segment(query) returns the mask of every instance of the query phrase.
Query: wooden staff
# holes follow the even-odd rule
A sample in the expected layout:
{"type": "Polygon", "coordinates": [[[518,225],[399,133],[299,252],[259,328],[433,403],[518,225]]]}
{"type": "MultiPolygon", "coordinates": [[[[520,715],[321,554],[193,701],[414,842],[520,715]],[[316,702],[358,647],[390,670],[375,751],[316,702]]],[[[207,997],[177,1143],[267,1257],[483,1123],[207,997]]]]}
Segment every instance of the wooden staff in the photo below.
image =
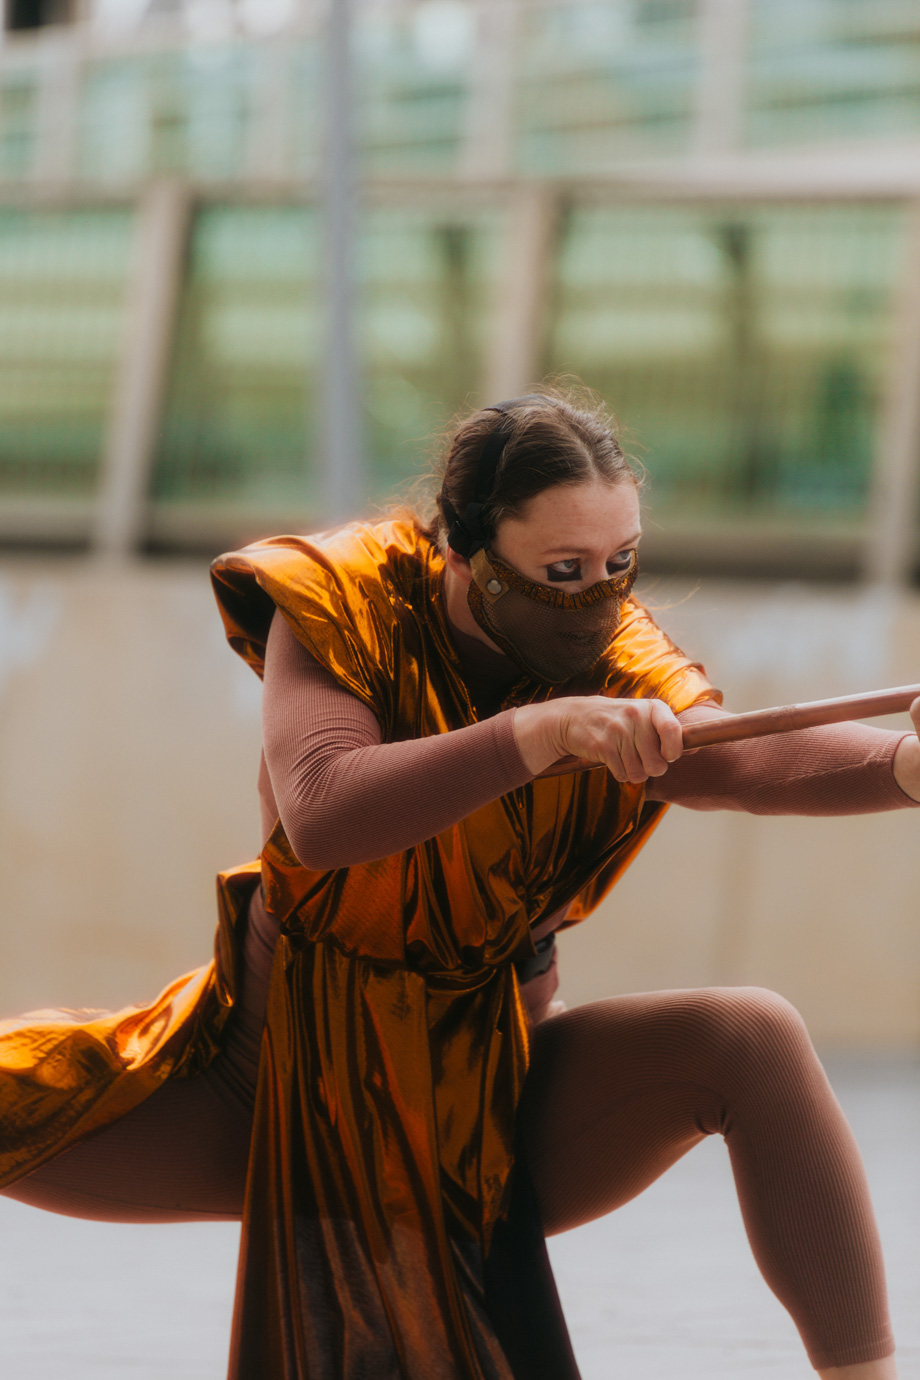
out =
{"type": "Polygon", "coordinates": [[[920,696],[920,685],[912,685],[835,698],[771,708],[714,719],[682,727],[683,745],[689,749],[836,723],[906,711],[912,702],[920,696]]]}
{"type": "MultiPolygon", "coordinates": [[[[682,727],[683,747],[690,749],[858,719],[906,711],[914,700],[920,697],[920,684],[816,701],[782,706],[734,715],[726,715],[682,727]]],[[[540,777],[554,776],[601,765],[583,759],[568,757],[555,763],[540,773],[540,777]]]]}

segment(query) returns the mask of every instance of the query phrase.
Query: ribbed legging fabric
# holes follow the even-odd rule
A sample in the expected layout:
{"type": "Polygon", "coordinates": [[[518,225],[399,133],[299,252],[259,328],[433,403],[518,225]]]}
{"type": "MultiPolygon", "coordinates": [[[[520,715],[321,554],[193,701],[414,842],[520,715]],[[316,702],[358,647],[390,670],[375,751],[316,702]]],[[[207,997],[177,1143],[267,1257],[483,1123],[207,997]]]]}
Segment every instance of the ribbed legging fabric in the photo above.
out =
{"type": "MultiPolygon", "coordinates": [[[[791,1313],[816,1368],[877,1359],[893,1351],[879,1241],[860,1154],[798,1015],[782,998],[761,989],[732,988],[649,993],[617,997],[556,1016],[537,1025],[520,1120],[520,1152],[530,1166],[547,1234],[557,1233],[606,1214],[635,1196],[706,1135],[721,1133],[728,1146],[746,1229],[763,1277],[791,1313]]],[[[249,912],[244,989],[221,1055],[203,1077],[170,1082],[124,1118],[83,1141],[5,1191],[7,1196],[56,1212],[99,1220],[144,1222],[238,1218],[242,1211],[259,1042],[275,929],[257,899],[249,912]]]]}
{"type": "Polygon", "coordinates": [[[157,1222],[192,1220],[239,1220],[242,1211],[264,1015],[278,926],[263,908],[258,890],[250,906],[244,938],[239,999],[226,1027],[220,1053],[204,1074],[192,1079],[172,1079],[118,1121],[88,1137],[4,1190],[5,1195],[35,1206],[71,1216],[116,1222],[157,1222]]]}
{"type": "Polygon", "coordinates": [[[725,1137],[748,1238],[762,1275],[794,1319],[814,1367],[825,1368],[878,1359],[893,1352],[881,1250],[860,1154],[797,1011],[775,993],[757,988],[717,988],[624,995],[572,1010],[537,1026],[519,1129],[548,1235],[604,1215],[637,1195],[705,1136],[719,1133],[725,1137]]]}
{"type": "MultiPolygon", "coordinates": [[[[708,989],[620,996],[538,1023],[520,1119],[520,1153],[530,1165],[547,1233],[559,1232],[609,1212],[641,1191],[705,1135],[725,1135],[750,1243],[764,1276],[795,1319],[814,1365],[823,1368],[876,1359],[892,1351],[879,1243],[860,1156],[799,1018],[783,999],[758,989],[708,989]]],[[[521,769],[508,714],[440,738],[382,747],[374,715],[329,680],[276,616],[270,637],[265,700],[267,759],[259,784],[267,833],[280,812],[290,839],[319,850],[404,848],[518,783],[521,769]],[[381,820],[368,818],[381,805],[381,820]]],[[[219,1055],[204,1076],[171,1081],[135,1110],[5,1190],[7,1196],[54,1211],[100,1220],[141,1222],[239,1218],[242,1209],[260,1038],[277,927],[255,895],[245,931],[242,988],[219,1055]]],[[[745,744],[687,758],[651,788],[659,799],[681,800],[698,808],[744,808],[763,812],[840,813],[911,805],[894,783],[891,764],[899,735],[853,726],[797,736],[797,751],[770,740],[747,752],[745,744]]],[[[485,690],[498,672],[488,664],[480,669],[485,690]]]]}

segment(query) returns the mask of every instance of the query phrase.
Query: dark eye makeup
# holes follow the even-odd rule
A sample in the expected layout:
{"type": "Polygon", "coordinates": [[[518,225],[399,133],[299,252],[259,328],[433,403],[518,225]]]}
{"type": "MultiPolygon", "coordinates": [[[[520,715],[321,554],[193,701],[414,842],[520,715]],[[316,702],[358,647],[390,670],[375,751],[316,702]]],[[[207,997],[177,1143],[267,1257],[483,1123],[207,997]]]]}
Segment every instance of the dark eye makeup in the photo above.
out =
{"type": "Polygon", "coordinates": [[[581,562],[576,559],[557,561],[546,567],[548,581],[556,582],[576,581],[581,579],[581,562]]]}
{"type": "MultiPolygon", "coordinates": [[[[564,560],[558,561],[546,567],[547,581],[554,583],[574,582],[582,579],[581,562],[576,557],[564,560]]],[[[633,557],[633,550],[629,549],[617,553],[606,565],[608,578],[623,573],[630,567],[633,557]]]]}

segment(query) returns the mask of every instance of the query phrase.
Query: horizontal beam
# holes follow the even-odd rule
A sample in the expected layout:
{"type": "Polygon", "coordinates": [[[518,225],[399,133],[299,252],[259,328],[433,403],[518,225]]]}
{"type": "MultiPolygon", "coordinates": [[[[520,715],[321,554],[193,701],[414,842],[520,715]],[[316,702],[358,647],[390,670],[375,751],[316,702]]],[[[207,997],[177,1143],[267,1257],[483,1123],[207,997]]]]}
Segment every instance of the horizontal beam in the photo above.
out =
{"type": "MultiPolygon", "coordinates": [[[[556,196],[578,203],[618,202],[668,204],[819,202],[894,203],[920,197],[920,141],[894,151],[881,147],[873,151],[782,157],[720,156],[654,164],[613,166],[604,174],[587,177],[487,177],[365,176],[361,182],[362,202],[367,205],[449,203],[493,206],[527,188],[544,187],[556,196]]],[[[132,205],[147,185],[147,180],[95,186],[63,180],[0,182],[0,205],[52,209],[132,205]]],[[[319,204],[322,192],[320,179],[251,177],[229,181],[181,179],[190,198],[205,205],[230,201],[242,204],[278,203],[319,204]]]]}
{"type": "Polygon", "coordinates": [[[33,495],[22,495],[3,493],[0,502],[0,544],[9,546],[24,545],[36,546],[45,545],[74,546],[88,545],[93,532],[97,504],[94,497],[67,499],[33,495]]]}
{"type": "MultiPolygon", "coordinates": [[[[653,510],[649,513],[642,545],[642,568],[650,574],[702,574],[755,576],[781,568],[794,573],[796,578],[856,578],[860,573],[871,531],[868,520],[830,523],[783,518],[719,517],[692,519],[653,510]]],[[[276,532],[313,530],[322,519],[320,513],[286,504],[262,506],[249,500],[242,502],[150,501],[145,512],[145,541],[164,550],[219,553],[276,532]]],[[[76,501],[4,497],[0,506],[0,546],[26,544],[77,544],[88,541],[93,530],[94,506],[90,500],[76,501]]]]}
{"type": "MultiPolygon", "coordinates": [[[[794,571],[796,576],[827,578],[859,575],[869,531],[868,522],[833,523],[738,517],[689,520],[663,512],[651,512],[642,543],[643,569],[649,572],[735,574],[755,575],[779,568],[794,571]]],[[[153,502],[147,508],[146,537],[155,545],[170,549],[209,550],[215,552],[279,531],[310,530],[320,519],[320,514],[285,506],[269,507],[251,503],[153,502]]]]}

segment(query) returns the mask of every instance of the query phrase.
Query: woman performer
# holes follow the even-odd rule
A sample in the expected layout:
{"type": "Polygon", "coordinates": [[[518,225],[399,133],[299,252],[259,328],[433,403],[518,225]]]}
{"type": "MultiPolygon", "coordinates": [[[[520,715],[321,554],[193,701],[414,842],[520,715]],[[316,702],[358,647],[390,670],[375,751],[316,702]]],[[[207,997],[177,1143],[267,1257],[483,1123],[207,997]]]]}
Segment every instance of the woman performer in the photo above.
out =
{"type": "Polygon", "coordinates": [[[7,1027],[0,1044],[5,1129],[0,1164],[7,1195],[54,1210],[127,1221],[244,1216],[230,1371],[235,1380],[562,1379],[578,1375],[549,1275],[543,1238],[606,1213],[635,1195],[707,1134],[726,1137],[751,1246],[766,1280],[793,1316],[817,1373],[842,1380],[887,1380],[896,1375],[879,1244],[859,1154],[798,1016],[779,996],[754,988],[625,995],[556,1015],[554,931],[589,914],[642,844],[667,803],[768,813],[832,814],[906,807],[920,800],[918,737],[851,725],[682,754],[681,723],[721,712],[718,693],[631,596],[639,534],[638,485],[603,416],[540,393],[475,412],[458,428],[446,459],[436,517],[427,528],[413,517],[258,543],[216,562],[213,581],[231,644],[265,680],[262,861],[221,876],[217,963],[172,985],[152,1007],[86,1019],[49,1012],[7,1027]]]}

